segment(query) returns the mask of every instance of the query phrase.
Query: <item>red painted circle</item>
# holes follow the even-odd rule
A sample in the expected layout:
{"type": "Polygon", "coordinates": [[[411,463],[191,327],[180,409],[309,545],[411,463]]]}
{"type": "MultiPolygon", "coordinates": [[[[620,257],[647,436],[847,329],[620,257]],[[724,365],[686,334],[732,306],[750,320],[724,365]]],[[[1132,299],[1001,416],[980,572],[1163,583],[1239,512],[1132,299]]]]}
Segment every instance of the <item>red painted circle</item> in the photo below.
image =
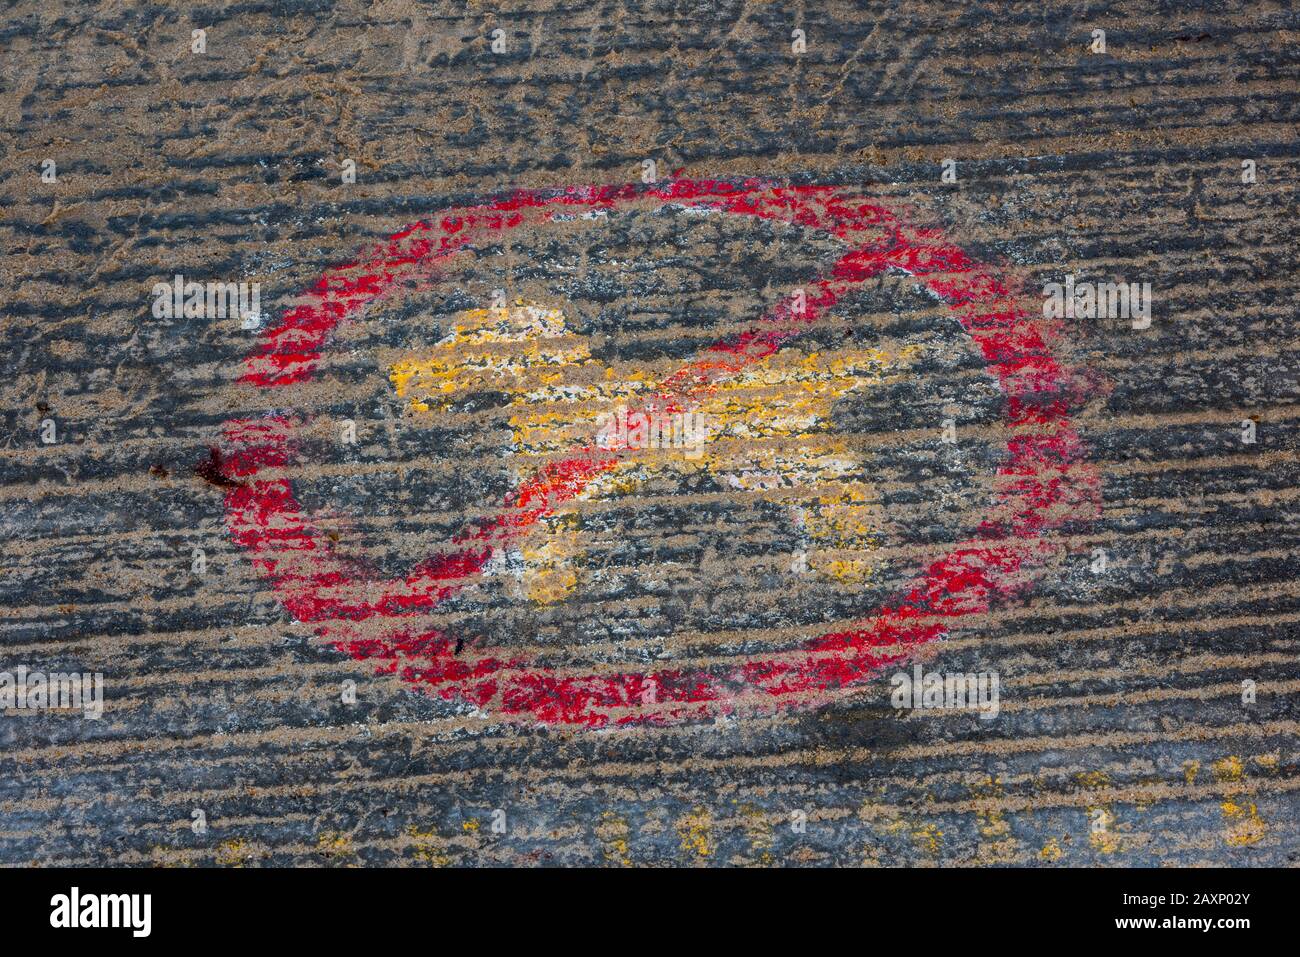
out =
{"type": "Polygon", "coordinates": [[[911,650],[946,633],[948,625],[1022,589],[1058,548],[1047,534],[1066,522],[1091,520],[1099,511],[1099,483],[1070,420],[1066,373],[997,273],[933,231],[910,226],[888,209],[839,187],[678,180],[653,186],[580,187],[561,191],[523,191],[484,205],[451,209],[399,231],[367,257],[331,269],[263,336],[240,381],[258,389],[279,390],[311,380],[333,329],[415,276],[495,233],[552,220],[558,212],[672,204],[795,224],[839,239],[846,251],[820,280],[805,289],[805,306],[797,311],[792,298],[781,302],[741,335],[715,344],[662,383],[650,404],[670,412],[751,363],[771,355],[858,283],[892,269],[909,274],[946,305],[977,345],[1006,397],[1009,456],[998,470],[999,503],[976,537],[930,564],[904,595],[848,630],[816,637],[797,650],[715,668],[562,675],[523,656],[504,658],[492,653],[458,657],[455,638],[410,626],[412,617],[435,607],[485,566],[492,554],[617,463],[620,451],[587,446],[544,468],[510,495],[499,515],[457,535],[448,551],[425,559],[403,578],[383,581],[343,558],[301,512],[290,479],[276,472],[293,468],[295,420],[285,414],[232,420],[223,428],[227,526],[291,613],[338,647],[448,699],[461,699],[493,712],[589,726],[667,721],[731,710],[813,704],[907,657],[911,650]]]}

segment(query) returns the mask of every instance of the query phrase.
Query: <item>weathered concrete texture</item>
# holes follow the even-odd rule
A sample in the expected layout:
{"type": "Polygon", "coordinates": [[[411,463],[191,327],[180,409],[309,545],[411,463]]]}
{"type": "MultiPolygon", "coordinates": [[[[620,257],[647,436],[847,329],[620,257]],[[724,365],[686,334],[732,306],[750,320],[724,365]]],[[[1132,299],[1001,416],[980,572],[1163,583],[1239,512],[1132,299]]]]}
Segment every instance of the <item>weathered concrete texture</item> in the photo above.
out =
{"type": "MultiPolygon", "coordinates": [[[[104,718],[12,710],[0,717],[0,862],[187,865],[808,864],[1290,864],[1299,853],[1297,455],[1297,16],[1288,3],[508,4],[320,2],[200,6],[18,3],[0,25],[2,309],[0,668],[104,673],[104,718]],[[285,410],[280,399],[236,383],[258,334],[229,319],[155,318],[151,287],[172,278],[258,282],[270,323],[323,273],[409,223],[516,189],[639,181],[646,158],[665,176],[846,185],[932,227],[1018,284],[1031,311],[1046,281],[1149,281],[1156,302],[1150,329],[1115,319],[1064,319],[1051,346],[1069,370],[1073,421],[1102,480],[1099,518],[1054,529],[1059,550],[1033,587],[961,622],[920,654],[925,668],[1001,675],[1001,715],[988,722],[967,711],[898,712],[887,676],[790,712],[714,709],[701,719],[593,731],[443,699],[333,649],[288,611],[227,529],[223,490],[196,472],[229,419],[285,410]],[[957,160],[957,182],[940,182],[943,159],[957,160]],[[1093,29],[1106,30],[1106,53],[1089,51],[1093,29]],[[342,160],[356,161],[356,184],[341,183],[342,160]]],[[[513,554],[421,620],[464,640],[457,660],[478,661],[491,648],[537,654],[562,673],[751,661],[872,613],[953,544],[978,535],[1007,455],[1007,402],[971,339],[913,278],[892,273],[863,283],[789,350],[809,367],[873,348],[902,363],[830,402],[818,441],[797,445],[790,498],[714,480],[774,447],[752,435],[713,475],[680,467],[576,506],[538,555],[513,554]],[[852,463],[835,478],[863,490],[862,514],[821,512],[809,443],[852,463]],[[790,502],[839,530],[820,546],[790,502]],[[835,520],[863,520],[872,546],[859,552],[835,520]],[[791,557],[806,548],[812,569],[792,573],[791,557]]],[[[506,386],[479,383],[443,407],[420,410],[393,389],[393,364],[422,358],[493,293],[563,311],[570,387],[664,376],[833,262],[837,246],[812,228],[635,205],[616,214],[503,233],[340,329],[317,378],[292,394],[294,412],[313,417],[291,477],[314,526],[360,567],[399,577],[506,495],[528,469],[510,450],[531,413],[506,386]],[[356,445],[336,441],[343,419],[356,423],[356,445]]]]}

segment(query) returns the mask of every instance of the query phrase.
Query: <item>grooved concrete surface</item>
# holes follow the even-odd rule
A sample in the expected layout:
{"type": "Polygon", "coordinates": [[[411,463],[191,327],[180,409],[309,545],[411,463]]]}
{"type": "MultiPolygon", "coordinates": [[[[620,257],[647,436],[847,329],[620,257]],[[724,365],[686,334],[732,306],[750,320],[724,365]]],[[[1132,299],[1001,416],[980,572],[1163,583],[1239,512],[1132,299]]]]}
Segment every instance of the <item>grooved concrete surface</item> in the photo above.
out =
{"type": "MultiPolygon", "coordinates": [[[[1292,864],[1297,854],[1298,627],[1296,178],[1297,16],[1289,3],[364,4],[311,2],[187,5],[16,3],[0,21],[1,328],[0,669],[104,674],[104,716],[12,708],[0,716],[0,863],[143,865],[977,865],[1292,864]],[[1043,568],[870,679],[768,707],[739,685],[689,715],[548,721],[489,694],[477,702],[332,646],[309,615],[295,614],[234,534],[226,511],[242,481],[213,456],[228,420],[293,414],[299,457],[285,469],[317,542],[373,579],[402,578],[582,433],[568,388],[616,405],[623,384],[655,384],[822,273],[843,251],[817,228],[646,201],[483,236],[338,327],[312,380],[281,392],[241,385],[245,357],[328,268],[351,262],[406,225],[527,189],[640,182],[647,158],[661,181],[835,185],[880,203],[997,271],[1037,316],[1045,282],[1150,282],[1152,323],[1070,317],[1044,326],[1086,462],[1099,478],[1096,516],[1057,515],[1043,568]],[[1000,713],[892,708],[889,675],[919,662],[925,670],[999,675],[1000,713]],[[261,284],[261,329],[231,319],[155,316],[152,288],[173,278],[261,284]],[[395,371],[423,362],[430,379],[401,393],[395,371]],[[500,288],[509,310],[484,314],[500,288]]],[[[455,640],[456,663],[523,655],[554,675],[617,675],[668,668],[733,675],[897,601],[927,564],[978,535],[1008,481],[1009,399],[973,338],[916,276],[893,269],[862,282],[713,409],[733,442],[699,463],[664,457],[542,521],[417,622],[455,640]]],[[[354,653],[376,635],[365,619],[348,633],[354,653]]]]}

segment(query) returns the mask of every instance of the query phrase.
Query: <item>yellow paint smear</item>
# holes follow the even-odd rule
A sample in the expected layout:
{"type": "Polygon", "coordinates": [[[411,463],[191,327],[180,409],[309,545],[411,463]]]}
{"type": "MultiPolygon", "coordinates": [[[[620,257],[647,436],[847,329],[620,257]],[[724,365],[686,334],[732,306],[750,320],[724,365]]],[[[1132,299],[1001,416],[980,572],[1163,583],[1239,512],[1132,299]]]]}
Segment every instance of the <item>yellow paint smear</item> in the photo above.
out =
{"type": "MultiPolygon", "coordinates": [[[[867,580],[874,570],[870,554],[879,545],[871,487],[857,477],[857,456],[828,428],[833,406],[844,395],[905,371],[921,349],[909,346],[896,354],[874,349],[846,349],[827,354],[786,349],[745,369],[703,399],[696,410],[710,427],[698,457],[670,447],[629,451],[614,471],[589,484],[580,499],[623,496],[653,477],[707,470],[720,487],[760,492],[806,488],[815,493],[803,496],[791,514],[807,540],[806,565],[815,574],[849,583],[867,580]]],[[[518,460],[521,479],[532,473],[527,460],[559,454],[594,440],[602,418],[649,395],[655,384],[644,373],[615,369],[592,357],[587,338],[570,333],[562,312],[521,302],[508,308],[466,310],[453,318],[450,331],[428,351],[398,360],[388,372],[397,395],[417,414],[449,410],[462,397],[489,390],[508,396],[511,455],[518,460]]],[[[555,515],[575,521],[543,522],[521,549],[523,588],[530,600],[545,605],[561,600],[577,587],[582,545],[576,506],[570,504],[555,515]]]]}

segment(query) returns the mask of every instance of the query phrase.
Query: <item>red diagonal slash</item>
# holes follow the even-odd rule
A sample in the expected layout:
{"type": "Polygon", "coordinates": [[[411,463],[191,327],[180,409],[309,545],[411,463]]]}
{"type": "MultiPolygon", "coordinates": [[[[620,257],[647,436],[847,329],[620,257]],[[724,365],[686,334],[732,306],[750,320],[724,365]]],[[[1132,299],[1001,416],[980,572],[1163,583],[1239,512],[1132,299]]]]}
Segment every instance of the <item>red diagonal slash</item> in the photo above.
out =
{"type": "Polygon", "coordinates": [[[824,276],[805,288],[801,310],[793,296],[775,305],[747,332],[716,343],[660,384],[645,410],[677,411],[688,407],[720,382],[772,354],[837,303],[855,285],[892,269],[911,275],[948,307],[979,348],[1005,395],[1011,438],[999,475],[999,503],[976,538],[930,564],[905,595],[849,630],[819,636],[796,649],[735,665],[647,672],[559,674],[524,655],[507,659],[490,653],[459,659],[453,638],[411,627],[410,619],[437,606],[483,569],[493,554],[617,465],[622,451],[587,446],[543,467],[511,495],[497,514],[454,537],[451,549],[421,562],[404,578],[384,581],[342,557],[302,514],[289,479],[268,474],[294,465],[293,418],[281,415],[231,421],[225,426],[222,474],[234,482],[226,491],[227,525],[291,612],[341,649],[447,697],[506,714],[594,726],[677,719],[739,708],[805,704],[864,680],[918,645],[943,635],[952,621],[981,611],[1032,581],[1033,572],[1060,550],[1045,534],[1065,523],[1092,520],[1100,510],[1099,480],[1069,419],[1068,376],[999,276],[933,230],[911,227],[895,213],[838,187],[677,180],[652,187],[616,186],[518,192],[492,203],[450,210],[398,232],[365,259],[330,269],[268,333],[245,363],[243,382],[260,389],[283,389],[311,379],[335,326],[484,238],[530,223],[546,222],[568,208],[606,209],[674,204],[789,223],[836,237],[847,249],[824,276]]]}

